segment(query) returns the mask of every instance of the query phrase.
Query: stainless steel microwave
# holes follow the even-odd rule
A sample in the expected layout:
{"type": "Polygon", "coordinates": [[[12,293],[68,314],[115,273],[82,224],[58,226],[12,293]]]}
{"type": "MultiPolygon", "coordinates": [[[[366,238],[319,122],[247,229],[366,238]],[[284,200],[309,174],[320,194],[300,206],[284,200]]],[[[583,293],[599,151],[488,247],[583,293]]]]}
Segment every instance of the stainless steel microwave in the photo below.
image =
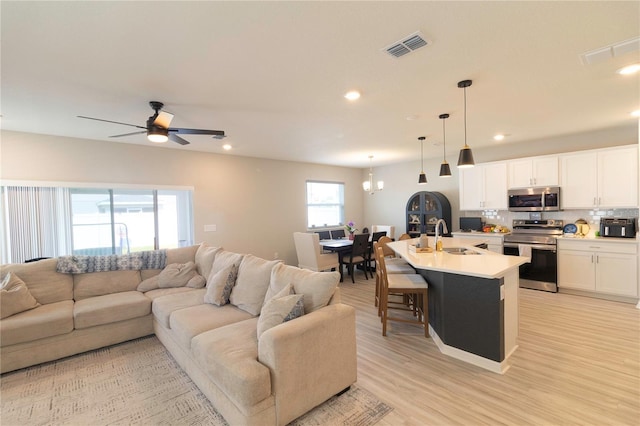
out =
{"type": "Polygon", "coordinates": [[[560,187],[532,187],[530,188],[514,189],[508,190],[508,211],[526,212],[547,211],[560,211],[560,187]]]}

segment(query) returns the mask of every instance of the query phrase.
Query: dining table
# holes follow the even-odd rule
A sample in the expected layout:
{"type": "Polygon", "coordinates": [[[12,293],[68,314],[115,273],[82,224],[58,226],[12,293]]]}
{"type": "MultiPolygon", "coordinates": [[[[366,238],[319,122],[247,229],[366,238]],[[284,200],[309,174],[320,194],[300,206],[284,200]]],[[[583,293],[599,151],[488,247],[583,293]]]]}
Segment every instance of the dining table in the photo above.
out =
{"type": "Polygon", "coordinates": [[[343,256],[351,251],[353,245],[353,241],[347,238],[342,239],[336,239],[320,240],[320,245],[324,250],[334,252],[338,254],[339,261],[340,265],[340,280],[342,283],[343,277],[342,265],[343,261],[343,256]]]}

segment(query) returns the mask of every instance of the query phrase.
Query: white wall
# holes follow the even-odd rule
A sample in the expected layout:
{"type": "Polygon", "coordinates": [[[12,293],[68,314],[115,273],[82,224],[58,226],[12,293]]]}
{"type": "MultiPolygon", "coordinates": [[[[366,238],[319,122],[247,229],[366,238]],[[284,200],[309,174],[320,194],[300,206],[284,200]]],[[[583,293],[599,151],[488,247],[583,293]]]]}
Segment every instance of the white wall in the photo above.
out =
{"type": "Polygon", "coordinates": [[[0,158],[0,178],[10,180],[58,181],[66,182],[190,186],[194,187],[194,217],[195,241],[223,247],[229,250],[253,254],[269,259],[273,259],[275,253],[288,264],[297,264],[292,232],[306,230],[306,179],[345,182],[345,217],[362,224],[364,194],[361,188],[361,170],[357,169],[222,155],[166,148],[2,131],[0,158]],[[218,231],[205,233],[203,229],[205,224],[215,224],[218,231]]]}

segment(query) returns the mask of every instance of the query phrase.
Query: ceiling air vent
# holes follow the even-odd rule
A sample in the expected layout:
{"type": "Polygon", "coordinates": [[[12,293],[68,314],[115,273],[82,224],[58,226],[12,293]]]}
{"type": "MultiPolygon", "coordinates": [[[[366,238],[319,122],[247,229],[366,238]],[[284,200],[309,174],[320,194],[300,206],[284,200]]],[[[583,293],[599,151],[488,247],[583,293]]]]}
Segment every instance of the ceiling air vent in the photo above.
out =
{"type": "Polygon", "coordinates": [[[428,41],[424,38],[420,32],[416,32],[404,38],[404,39],[394,43],[384,49],[387,53],[397,58],[402,56],[422,47],[427,45],[428,41]]]}

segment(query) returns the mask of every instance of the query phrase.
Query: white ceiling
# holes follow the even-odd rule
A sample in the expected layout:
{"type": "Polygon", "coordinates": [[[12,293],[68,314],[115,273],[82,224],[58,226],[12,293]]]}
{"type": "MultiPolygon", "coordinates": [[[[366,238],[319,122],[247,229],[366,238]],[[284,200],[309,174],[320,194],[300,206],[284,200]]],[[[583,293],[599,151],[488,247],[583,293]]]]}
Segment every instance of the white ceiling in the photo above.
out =
{"type": "MultiPolygon", "coordinates": [[[[639,76],[622,77],[614,72],[622,66],[640,61],[638,50],[592,65],[583,65],[579,54],[640,36],[640,1],[464,2],[59,2],[1,1],[1,103],[2,129],[149,145],[144,135],[113,139],[107,136],[135,131],[132,127],[79,119],[77,114],[142,125],[152,113],[147,101],[158,100],[175,116],[171,126],[225,130],[236,155],[359,167],[369,166],[368,155],[374,155],[373,166],[420,159],[419,136],[426,136],[425,157],[442,156],[442,122],[437,116],[442,113],[452,114],[446,123],[448,161],[455,164],[463,139],[463,90],[456,87],[459,80],[472,79],[474,84],[467,89],[467,136],[471,148],[521,142],[603,128],[638,125],[629,112],[640,108],[639,76]],[[418,30],[432,43],[401,58],[390,57],[382,49],[418,30]],[[357,88],[363,95],[356,103],[343,99],[345,91],[357,88]],[[491,139],[497,131],[509,135],[500,143],[491,139]]],[[[187,147],[170,142],[162,147],[222,153],[222,141],[203,136],[191,136],[187,147]]]]}

